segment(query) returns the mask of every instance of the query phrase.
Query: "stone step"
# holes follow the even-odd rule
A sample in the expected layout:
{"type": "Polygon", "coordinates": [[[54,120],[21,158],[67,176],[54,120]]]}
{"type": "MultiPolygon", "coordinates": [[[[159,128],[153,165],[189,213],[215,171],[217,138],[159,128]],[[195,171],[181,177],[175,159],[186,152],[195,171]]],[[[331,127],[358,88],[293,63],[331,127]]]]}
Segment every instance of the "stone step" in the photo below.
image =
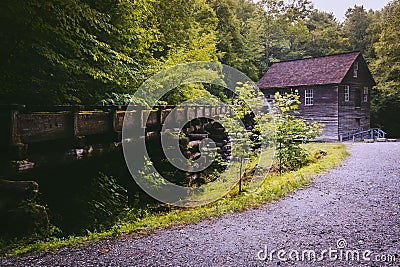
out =
{"type": "Polygon", "coordinates": [[[374,143],[374,139],[364,139],[363,141],[366,143],[374,143]]]}

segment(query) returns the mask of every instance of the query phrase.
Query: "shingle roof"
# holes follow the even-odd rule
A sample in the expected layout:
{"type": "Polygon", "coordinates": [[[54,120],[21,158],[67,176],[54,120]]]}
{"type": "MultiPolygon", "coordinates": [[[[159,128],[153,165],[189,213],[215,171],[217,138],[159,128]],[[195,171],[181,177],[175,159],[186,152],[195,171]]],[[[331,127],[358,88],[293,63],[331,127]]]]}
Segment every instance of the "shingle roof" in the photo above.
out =
{"type": "Polygon", "coordinates": [[[302,86],[320,85],[327,84],[340,84],[352,66],[354,62],[360,54],[360,52],[351,52],[353,53],[348,53],[321,57],[275,63],[270,68],[258,83],[258,88],[278,88],[302,86]]]}

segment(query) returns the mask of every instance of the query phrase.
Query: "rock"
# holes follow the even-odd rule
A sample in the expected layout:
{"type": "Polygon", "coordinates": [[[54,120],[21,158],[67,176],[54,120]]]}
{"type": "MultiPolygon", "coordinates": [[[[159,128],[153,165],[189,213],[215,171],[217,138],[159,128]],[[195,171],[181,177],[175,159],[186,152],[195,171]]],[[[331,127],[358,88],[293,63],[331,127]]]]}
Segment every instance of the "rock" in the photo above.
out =
{"type": "Polygon", "coordinates": [[[13,236],[27,236],[38,232],[47,231],[49,224],[49,219],[45,207],[37,204],[33,201],[38,196],[39,187],[37,183],[33,181],[16,181],[0,180],[0,219],[0,233],[2,233],[13,236]]]}
{"type": "Polygon", "coordinates": [[[0,180],[0,213],[5,212],[9,210],[18,207],[22,200],[32,199],[36,197],[38,193],[38,184],[33,181],[18,181],[0,180]]]}
{"type": "Polygon", "coordinates": [[[385,138],[377,138],[376,141],[379,142],[385,142],[388,140],[385,138]]]}
{"type": "Polygon", "coordinates": [[[367,143],[374,143],[374,139],[364,139],[364,142],[367,143]]]}

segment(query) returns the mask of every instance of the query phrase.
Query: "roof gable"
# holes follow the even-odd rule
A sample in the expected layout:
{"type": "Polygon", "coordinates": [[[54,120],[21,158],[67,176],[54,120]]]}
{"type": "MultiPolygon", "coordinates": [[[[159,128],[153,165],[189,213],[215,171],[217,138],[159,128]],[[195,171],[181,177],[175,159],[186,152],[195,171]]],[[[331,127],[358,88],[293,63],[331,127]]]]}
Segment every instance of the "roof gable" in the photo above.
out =
{"type": "Polygon", "coordinates": [[[258,88],[279,88],[305,86],[333,84],[340,84],[347,74],[358,57],[364,60],[360,52],[351,52],[353,53],[348,53],[321,57],[289,61],[274,63],[258,83],[258,88]]]}

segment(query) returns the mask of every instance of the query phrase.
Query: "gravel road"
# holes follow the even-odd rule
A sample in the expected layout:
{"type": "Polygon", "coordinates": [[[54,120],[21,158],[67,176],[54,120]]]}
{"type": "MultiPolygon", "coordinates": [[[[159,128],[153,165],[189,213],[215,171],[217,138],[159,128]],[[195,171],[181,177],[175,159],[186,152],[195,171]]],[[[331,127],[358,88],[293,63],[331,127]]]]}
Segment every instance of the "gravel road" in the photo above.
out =
{"type": "Polygon", "coordinates": [[[57,251],[29,255],[19,258],[0,258],[0,266],[400,266],[400,143],[381,143],[365,144],[361,143],[349,146],[350,157],[340,166],[323,175],[316,177],[313,184],[292,194],[276,202],[268,204],[261,208],[240,213],[233,213],[214,220],[206,220],[194,225],[157,231],[148,235],[125,236],[115,240],[106,240],[84,247],[67,247],[57,251]],[[317,259],[312,261],[314,251],[317,259]]]}

